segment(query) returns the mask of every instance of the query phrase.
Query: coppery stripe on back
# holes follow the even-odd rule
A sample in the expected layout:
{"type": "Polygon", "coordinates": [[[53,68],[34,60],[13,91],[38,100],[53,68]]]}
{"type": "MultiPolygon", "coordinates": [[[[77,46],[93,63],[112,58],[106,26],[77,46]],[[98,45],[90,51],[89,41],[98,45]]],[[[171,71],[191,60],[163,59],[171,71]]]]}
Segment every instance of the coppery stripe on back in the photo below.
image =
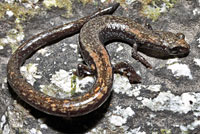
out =
{"type": "MultiPolygon", "coordinates": [[[[71,99],[60,99],[48,96],[39,91],[35,90],[33,86],[28,83],[22,75],[19,69],[26,59],[28,57],[34,52],[40,48],[58,39],[61,39],[67,36],[77,33],[83,25],[85,23],[92,18],[102,15],[106,14],[110,14],[114,12],[120,4],[116,4],[112,6],[98,11],[91,15],[92,16],[85,17],[76,21],[68,23],[46,31],[34,36],[19,47],[11,57],[8,63],[7,71],[8,77],[8,81],[16,93],[25,101],[37,109],[52,115],[72,117],[74,116],[78,116],[86,114],[94,110],[103,103],[95,102],[96,98],[100,98],[101,95],[99,91],[102,87],[98,88],[99,84],[98,84],[91,90],[95,90],[98,92],[91,92],[83,96],[71,99]],[[96,103],[99,106],[95,106],[96,103]]],[[[91,65],[91,68],[95,69],[95,65],[91,65]]]]}

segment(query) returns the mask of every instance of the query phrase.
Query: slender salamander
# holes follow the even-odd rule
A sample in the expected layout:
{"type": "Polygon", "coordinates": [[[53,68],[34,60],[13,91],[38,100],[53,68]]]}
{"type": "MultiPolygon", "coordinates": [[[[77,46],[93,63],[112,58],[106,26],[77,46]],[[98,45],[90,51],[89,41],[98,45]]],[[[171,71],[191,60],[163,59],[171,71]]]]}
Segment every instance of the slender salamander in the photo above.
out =
{"type": "Polygon", "coordinates": [[[170,32],[154,31],[150,28],[144,27],[127,18],[108,15],[104,15],[113,13],[120,4],[115,4],[115,5],[99,11],[87,17],[82,18],[76,21],[69,23],[63,25],[41,33],[35,36],[20,46],[11,57],[8,63],[7,69],[8,81],[15,92],[26,102],[37,109],[46,113],[53,115],[67,117],[73,117],[87,114],[101,106],[107,99],[110,95],[113,81],[113,73],[119,73],[127,76],[131,84],[132,83],[139,82],[141,78],[136,74],[132,66],[124,62],[119,63],[114,66],[111,65],[110,58],[104,46],[107,43],[111,41],[122,41],[127,43],[132,46],[132,57],[139,61],[147,67],[151,69],[151,65],[140,55],[136,52],[139,51],[147,55],[163,59],[177,57],[183,57],[189,54],[189,46],[184,39],[184,35],[181,33],[175,34],[170,32]],[[46,45],[50,44],[56,40],[61,39],[67,36],[75,34],[80,31],[79,38],[80,43],[79,44],[80,51],[83,58],[87,65],[80,64],[78,65],[76,75],[82,77],[89,75],[95,75],[95,83],[90,91],[84,95],[68,99],[62,99],[51,97],[37,90],[27,82],[20,72],[20,67],[25,61],[29,57],[40,48],[46,45]]]}

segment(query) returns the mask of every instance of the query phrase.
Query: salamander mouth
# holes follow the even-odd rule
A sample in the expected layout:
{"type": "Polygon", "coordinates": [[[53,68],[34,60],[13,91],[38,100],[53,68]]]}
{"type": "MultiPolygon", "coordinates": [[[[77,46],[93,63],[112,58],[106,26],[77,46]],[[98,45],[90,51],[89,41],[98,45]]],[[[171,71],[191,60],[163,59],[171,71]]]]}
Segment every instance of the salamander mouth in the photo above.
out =
{"type": "Polygon", "coordinates": [[[184,57],[188,55],[190,51],[188,48],[180,47],[175,47],[172,49],[170,49],[170,55],[176,57],[184,57]]]}

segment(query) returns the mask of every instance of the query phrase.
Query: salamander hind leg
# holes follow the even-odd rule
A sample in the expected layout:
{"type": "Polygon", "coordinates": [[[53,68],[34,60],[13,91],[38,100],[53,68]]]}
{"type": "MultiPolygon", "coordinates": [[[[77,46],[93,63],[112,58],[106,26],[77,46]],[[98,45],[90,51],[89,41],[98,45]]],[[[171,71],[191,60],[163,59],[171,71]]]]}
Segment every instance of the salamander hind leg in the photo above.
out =
{"type": "Polygon", "coordinates": [[[76,72],[74,72],[75,75],[79,77],[83,77],[82,78],[87,76],[91,76],[95,75],[95,70],[93,70],[88,66],[84,64],[79,64],[78,63],[76,72]]]}
{"type": "Polygon", "coordinates": [[[132,53],[132,57],[140,62],[146,67],[151,69],[152,67],[150,63],[141,55],[137,52],[137,44],[135,44],[137,43],[133,44],[132,53]]]}
{"type": "Polygon", "coordinates": [[[135,71],[133,67],[129,64],[124,62],[120,62],[120,63],[115,64],[114,68],[112,69],[114,69],[114,73],[118,73],[127,77],[128,78],[130,83],[132,84],[136,83],[140,83],[141,82],[141,78],[135,71]]]}

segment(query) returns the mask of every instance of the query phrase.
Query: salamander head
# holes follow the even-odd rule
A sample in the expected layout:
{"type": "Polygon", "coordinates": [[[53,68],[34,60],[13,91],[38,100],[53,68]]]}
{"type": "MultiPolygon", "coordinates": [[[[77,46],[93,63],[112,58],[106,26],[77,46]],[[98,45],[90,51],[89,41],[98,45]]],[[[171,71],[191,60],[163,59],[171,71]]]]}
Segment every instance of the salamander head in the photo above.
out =
{"type": "Polygon", "coordinates": [[[151,47],[145,48],[145,45],[142,45],[141,49],[140,47],[139,49],[146,54],[150,56],[164,59],[168,58],[172,58],[179,57],[179,58],[184,57],[188,55],[190,51],[190,47],[186,41],[185,40],[185,35],[181,33],[173,34],[175,33],[168,32],[156,31],[152,34],[148,36],[149,38],[147,43],[149,44],[150,43],[152,45],[147,45],[151,47]]]}
{"type": "Polygon", "coordinates": [[[188,43],[185,40],[185,35],[183,33],[179,33],[175,34],[170,32],[167,32],[163,33],[164,37],[163,38],[164,42],[167,41],[167,44],[163,44],[168,46],[167,47],[169,54],[170,57],[184,57],[188,55],[190,51],[190,47],[188,43]]]}

